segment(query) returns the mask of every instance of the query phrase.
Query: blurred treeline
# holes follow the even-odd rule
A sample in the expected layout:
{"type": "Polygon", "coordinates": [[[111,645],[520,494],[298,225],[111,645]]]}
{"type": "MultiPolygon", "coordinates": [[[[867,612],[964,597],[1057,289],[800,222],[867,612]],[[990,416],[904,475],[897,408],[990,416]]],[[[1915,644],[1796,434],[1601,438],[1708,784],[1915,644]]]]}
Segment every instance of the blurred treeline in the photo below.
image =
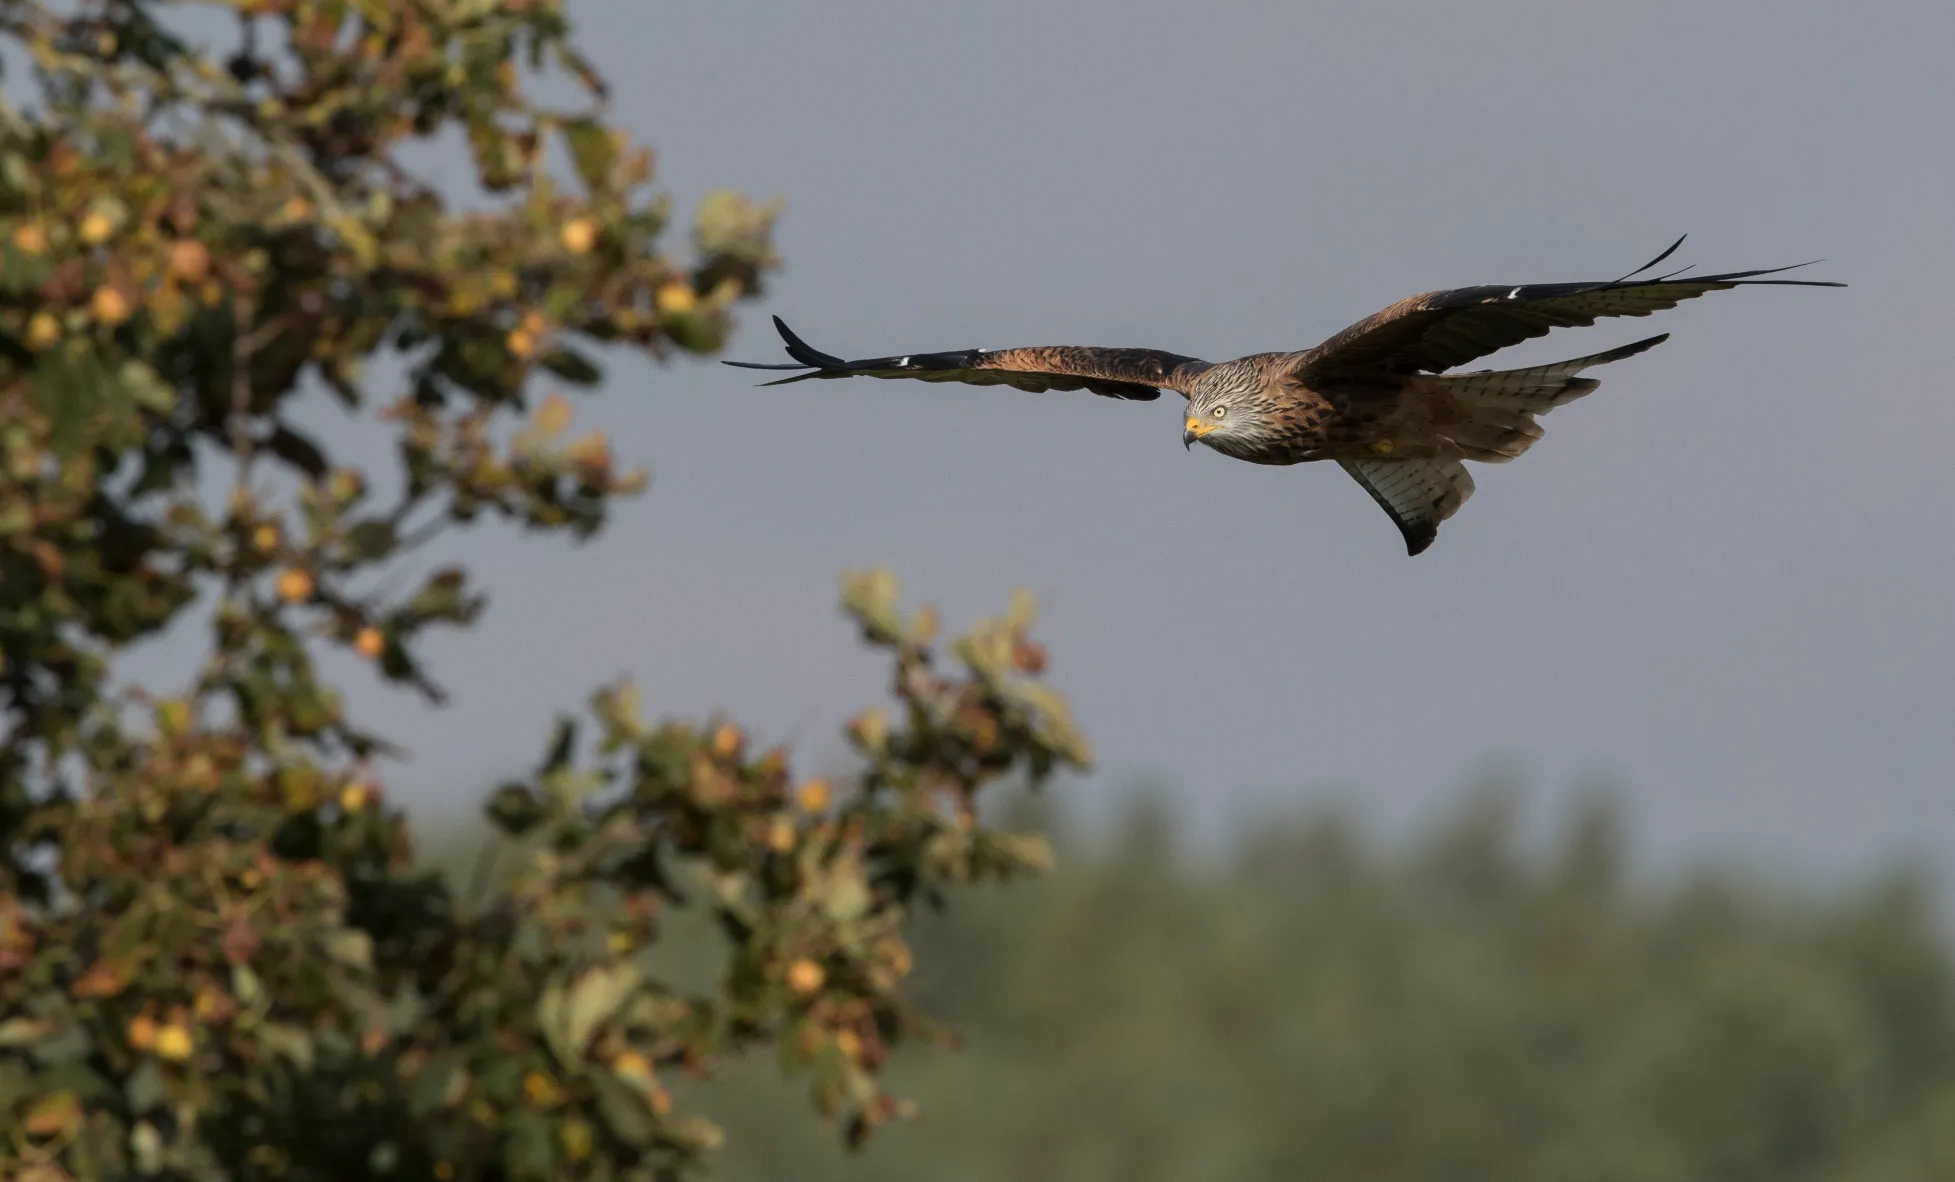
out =
{"type": "MultiPolygon", "coordinates": [[[[925,1107],[919,1123],[893,1128],[858,1156],[839,1149],[768,1060],[750,1061],[695,1088],[693,1100],[729,1128],[712,1176],[741,1182],[1063,1180],[1317,1179],[1374,1182],[1898,1182],[1955,1178],[1955,988],[1927,884],[1902,869],[1853,886],[1801,892],[1714,867],[1632,876],[1617,814],[1598,798],[1549,840],[1524,841],[1512,796],[1488,792],[1414,842],[1380,843],[1338,812],[1261,823],[1220,857],[1178,852],[1175,819],[1155,800],[1138,802],[1114,832],[1093,836],[1046,813],[1017,820],[1057,828],[1061,869],[1050,879],[970,894],[917,928],[917,997],[969,1039],[960,1053],[899,1055],[891,1079],[925,1107]]],[[[712,973],[680,930],[665,947],[679,978],[712,973]]]]}

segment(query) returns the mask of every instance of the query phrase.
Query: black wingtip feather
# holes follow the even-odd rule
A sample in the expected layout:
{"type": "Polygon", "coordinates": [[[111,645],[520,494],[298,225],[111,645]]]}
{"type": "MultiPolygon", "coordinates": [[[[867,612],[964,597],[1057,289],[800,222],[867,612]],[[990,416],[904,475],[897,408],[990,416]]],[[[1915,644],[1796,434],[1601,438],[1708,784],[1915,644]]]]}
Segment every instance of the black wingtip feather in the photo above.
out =
{"type": "Polygon", "coordinates": [[[842,359],[814,349],[794,333],[779,316],[774,315],[773,322],[787,346],[787,353],[796,360],[811,367],[825,369],[837,369],[846,368],[848,363],[842,359]]]}
{"type": "Polygon", "coordinates": [[[1626,274],[1615,282],[1620,283],[1652,269],[1669,257],[1681,246],[1687,237],[1687,233],[1682,235],[1665,250],[1648,263],[1626,274]]]}

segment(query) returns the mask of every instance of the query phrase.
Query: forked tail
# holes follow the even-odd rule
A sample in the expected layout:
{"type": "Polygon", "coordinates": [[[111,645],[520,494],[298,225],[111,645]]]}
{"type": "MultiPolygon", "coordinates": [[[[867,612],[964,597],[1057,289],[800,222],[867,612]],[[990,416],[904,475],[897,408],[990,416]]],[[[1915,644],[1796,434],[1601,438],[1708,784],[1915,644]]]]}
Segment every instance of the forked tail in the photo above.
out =
{"type": "Polygon", "coordinates": [[[1490,463],[1506,462],[1522,454],[1543,435],[1534,417],[1598,389],[1600,381],[1576,376],[1584,370],[1641,353],[1668,339],[1665,333],[1596,354],[1550,364],[1519,369],[1436,375],[1420,378],[1461,413],[1458,421],[1446,424],[1439,432],[1457,446],[1463,458],[1490,463]]]}

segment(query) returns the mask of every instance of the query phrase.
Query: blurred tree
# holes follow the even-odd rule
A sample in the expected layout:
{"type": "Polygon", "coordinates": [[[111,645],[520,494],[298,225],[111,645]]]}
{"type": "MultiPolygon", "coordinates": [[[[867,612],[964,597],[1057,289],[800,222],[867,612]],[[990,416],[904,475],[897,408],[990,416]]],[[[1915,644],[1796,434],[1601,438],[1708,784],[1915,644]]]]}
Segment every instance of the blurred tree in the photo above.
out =
{"type": "Polygon", "coordinates": [[[354,722],[313,664],[322,646],[356,653],[387,679],[440,695],[416,648],[431,627],[468,625],[483,602],[458,568],[402,593],[380,576],[444,529],[485,516],[587,537],[644,477],[620,468],[602,434],[565,440],[571,404],[538,383],[595,384],[594,347],[630,347],[658,357],[715,350],[771,265],[771,210],[716,192],[697,211],[689,260],[659,251],[667,204],[646,196],[652,157],[604,121],[604,86],[573,47],[559,0],[233,0],[240,47],[220,62],[173,33],[163,2],[0,0],[0,33],[38,88],[0,98],[0,846],[0,1176],[42,1182],[73,1178],[648,1178],[669,1176],[718,1140],[717,1129],[674,1104],[670,1083],[745,1048],[769,1045],[856,1140],[903,1109],[877,1082],[890,1048],[927,1028],[898,998],[910,904],[948,884],[1043,866],[1043,842],[977,826],[972,801],[987,782],[1086,760],[1061,701],[1033,679],[1044,663],[1024,600],[956,645],[961,674],[936,671],[931,614],[901,620],[887,574],[853,576],[845,600],[868,640],[893,654],[900,713],[864,712],[850,729],[864,767],[853,788],[793,780],[784,752],[754,750],[733,723],[647,725],[627,684],[594,697],[595,752],[564,721],[538,773],[497,792],[488,811],[511,845],[494,889],[464,908],[434,875],[412,869],[408,829],[374,771],[387,742],[354,722]],[[294,404],[330,396],[391,423],[400,469],[374,481],[295,427],[294,404]],[[117,652],[207,609],[210,652],[180,693],[122,685],[113,678],[117,652]],[[650,957],[671,906],[690,896],[716,919],[720,961],[699,989],[671,987],[650,957]],[[467,214],[415,173],[413,145],[459,132],[482,186],[467,214]],[[540,72],[579,82],[585,107],[551,110],[526,97],[540,72]],[[385,357],[405,375],[396,396],[379,400],[368,364],[385,357]],[[545,166],[560,151],[568,185],[545,166]]]}
{"type": "Polygon", "coordinates": [[[721,1176],[732,1181],[1039,1178],[1051,1182],[1328,1179],[1402,1182],[1933,1182],[1955,1176],[1955,967],[1920,883],[1902,874],[1822,896],[1778,892],[1736,875],[1683,871],[1675,881],[1629,882],[1617,822],[1606,807],[1584,810],[1549,849],[1523,849],[1511,808],[1488,795],[1408,849],[1382,850],[1336,814],[1286,824],[1269,818],[1226,857],[1158,862],[1160,821],[1143,811],[1109,847],[1074,849],[1060,830],[1063,870],[1041,884],[969,899],[917,930],[918,1001],[969,1034],[968,1054],[897,1062],[892,1075],[928,1114],[847,1161],[820,1144],[749,1068],[705,1087],[731,1134],[721,1176]]]}

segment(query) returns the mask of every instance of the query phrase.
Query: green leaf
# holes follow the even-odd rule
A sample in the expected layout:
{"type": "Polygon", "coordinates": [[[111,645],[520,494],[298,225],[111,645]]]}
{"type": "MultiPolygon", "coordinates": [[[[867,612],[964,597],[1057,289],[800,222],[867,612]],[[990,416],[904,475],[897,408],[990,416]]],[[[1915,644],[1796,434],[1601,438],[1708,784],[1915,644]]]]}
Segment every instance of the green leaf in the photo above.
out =
{"type": "Polygon", "coordinates": [[[871,642],[885,644],[897,642],[903,637],[902,623],[896,609],[899,587],[894,574],[886,569],[879,568],[871,570],[848,572],[843,579],[843,608],[857,619],[871,642]]]}
{"type": "Polygon", "coordinates": [[[635,1148],[643,1148],[651,1144],[658,1131],[658,1123],[645,1098],[606,1068],[598,1068],[589,1074],[596,1097],[598,1114],[616,1137],[635,1148]]]}
{"type": "Polygon", "coordinates": [[[356,929],[345,929],[333,933],[325,939],[324,944],[328,955],[341,963],[357,969],[371,969],[373,961],[373,941],[366,932],[356,929]]]}
{"type": "Polygon", "coordinates": [[[315,480],[323,477],[329,469],[330,465],[321,449],[309,439],[287,427],[280,425],[265,441],[265,448],[315,480]]]}
{"type": "Polygon", "coordinates": [[[457,1101],[459,1091],[466,1088],[468,1074],[466,1068],[467,1053],[465,1049],[451,1048],[434,1054],[426,1063],[408,1091],[409,1110],[415,1116],[424,1117],[457,1101]]]}
{"type": "Polygon", "coordinates": [[[556,722],[550,748],[537,772],[538,777],[546,776],[569,765],[574,755],[578,727],[575,719],[567,716],[561,716],[556,722]]]}
{"type": "Polygon", "coordinates": [[[858,865],[851,862],[841,863],[829,879],[821,900],[822,909],[837,923],[846,923],[856,920],[868,911],[872,901],[872,897],[858,865]]]}
{"type": "Polygon", "coordinates": [[[349,529],[347,535],[348,548],[356,559],[371,561],[385,556],[394,548],[397,538],[395,526],[385,519],[360,521],[349,529]]]}
{"type": "Polygon", "coordinates": [[[163,381],[149,365],[133,359],[124,363],[119,375],[122,386],[128,390],[138,405],[155,413],[164,414],[172,410],[176,402],[176,392],[163,381]]]}
{"type": "Polygon", "coordinates": [[[520,837],[543,819],[545,811],[541,803],[525,785],[510,783],[498,788],[486,808],[487,815],[509,837],[520,837]]]}
{"type": "Polygon", "coordinates": [[[593,386],[602,381],[603,371],[593,362],[570,348],[560,346],[540,356],[537,362],[542,368],[575,385],[586,387],[593,386]]]}
{"type": "Polygon", "coordinates": [[[14,1018],[0,1023],[0,1047],[17,1047],[38,1041],[60,1030],[59,1024],[47,1019],[14,1018]]]}
{"type": "Polygon", "coordinates": [[[577,1060],[568,1044],[568,990],[560,977],[553,976],[545,986],[538,999],[536,1011],[538,1026],[559,1062],[569,1064],[577,1060]]]}
{"type": "Polygon", "coordinates": [[[588,970],[579,976],[567,991],[550,990],[539,1004],[538,1019],[560,1062],[571,1068],[582,1064],[584,1051],[598,1028],[623,1006],[642,982],[642,973],[634,964],[626,963],[588,970]]]}
{"type": "Polygon", "coordinates": [[[256,1031],[258,1040],[265,1049],[288,1059],[302,1070],[311,1071],[314,1056],[314,1043],[311,1034],[300,1027],[279,1023],[266,1023],[256,1031]]]}
{"type": "Polygon", "coordinates": [[[166,1080],[160,1067],[155,1059],[146,1057],[129,1077],[124,1086],[125,1095],[131,1112],[140,1115],[155,1110],[167,1100],[166,1080]]]}
{"type": "Polygon", "coordinates": [[[559,1159],[558,1146],[554,1122],[544,1114],[530,1109],[518,1109],[505,1115],[501,1123],[503,1162],[511,1178],[532,1179],[543,1182],[554,1177],[559,1159]]]}
{"type": "Polygon", "coordinates": [[[617,154],[616,142],[609,131],[594,119],[581,118],[568,121],[564,126],[565,138],[578,172],[593,195],[608,189],[617,154]]]}

